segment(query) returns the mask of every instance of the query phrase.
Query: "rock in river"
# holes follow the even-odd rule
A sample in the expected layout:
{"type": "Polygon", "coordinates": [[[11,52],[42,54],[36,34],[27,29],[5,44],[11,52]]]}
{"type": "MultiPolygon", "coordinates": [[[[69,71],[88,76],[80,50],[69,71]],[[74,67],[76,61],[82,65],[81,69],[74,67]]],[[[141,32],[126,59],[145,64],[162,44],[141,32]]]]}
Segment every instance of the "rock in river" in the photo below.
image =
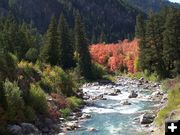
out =
{"type": "Polygon", "coordinates": [[[114,92],[108,94],[111,96],[117,96],[118,94],[114,92]]]}
{"type": "Polygon", "coordinates": [[[131,105],[131,103],[126,100],[127,101],[122,102],[123,105],[131,105]]]}
{"type": "Polygon", "coordinates": [[[130,96],[129,94],[129,98],[135,98],[139,95],[134,91],[131,91],[130,96]]]}
{"type": "Polygon", "coordinates": [[[146,113],[140,116],[140,123],[143,124],[150,124],[154,121],[155,115],[156,114],[150,113],[146,113]]]}

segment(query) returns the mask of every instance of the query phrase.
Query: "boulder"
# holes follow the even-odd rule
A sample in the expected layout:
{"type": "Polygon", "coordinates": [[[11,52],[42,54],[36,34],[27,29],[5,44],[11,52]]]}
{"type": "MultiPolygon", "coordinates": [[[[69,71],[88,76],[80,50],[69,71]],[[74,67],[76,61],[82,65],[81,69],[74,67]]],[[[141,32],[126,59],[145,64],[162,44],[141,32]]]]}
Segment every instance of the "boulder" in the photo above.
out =
{"type": "Polygon", "coordinates": [[[157,99],[161,100],[158,98],[161,98],[163,95],[164,94],[160,91],[156,91],[152,93],[151,96],[154,100],[157,99]]]}
{"type": "Polygon", "coordinates": [[[74,115],[76,115],[76,117],[81,117],[82,116],[82,112],[78,112],[74,115]]]}
{"type": "Polygon", "coordinates": [[[35,126],[29,123],[22,123],[21,125],[23,133],[24,134],[37,134],[38,135],[39,131],[35,126]]]}
{"type": "Polygon", "coordinates": [[[108,94],[111,96],[117,96],[118,94],[114,92],[108,94]]]}
{"type": "Polygon", "coordinates": [[[48,127],[54,124],[54,122],[49,118],[45,118],[44,121],[44,125],[48,127]]]}
{"type": "Polygon", "coordinates": [[[102,93],[101,95],[97,96],[91,99],[94,100],[102,100],[104,98],[102,93]]]}
{"type": "Polygon", "coordinates": [[[126,100],[127,101],[122,102],[123,105],[131,105],[131,103],[126,100]]]}
{"type": "Polygon", "coordinates": [[[135,91],[131,91],[130,95],[127,97],[131,98],[135,98],[139,96],[138,95],[135,91]]]}
{"type": "Polygon", "coordinates": [[[91,117],[91,115],[89,114],[84,114],[79,118],[82,119],[90,119],[91,117]]]}
{"type": "Polygon", "coordinates": [[[68,119],[70,121],[78,120],[78,117],[74,115],[75,116],[69,116],[68,119]]]}
{"type": "Polygon", "coordinates": [[[90,96],[89,95],[85,95],[84,94],[83,99],[86,100],[90,99],[90,96]]]}
{"type": "Polygon", "coordinates": [[[164,94],[161,100],[161,103],[165,103],[168,99],[168,95],[166,94],[164,94]]]}
{"type": "Polygon", "coordinates": [[[74,130],[78,128],[79,128],[79,126],[76,121],[72,121],[70,122],[66,122],[65,125],[67,130],[74,130]]]}
{"type": "Polygon", "coordinates": [[[97,130],[94,128],[88,128],[87,131],[91,132],[97,130]]]}
{"type": "Polygon", "coordinates": [[[150,113],[146,113],[140,116],[140,123],[143,124],[150,124],[154,121],[155,115],[156,114],[150,113]]]}
{"type": "Polygon", "coordinates": [[[12,135],[23,135],[22,130],[22,128],[18,125],[9,125],[7,129],[8,129],[9,133],[12,135]]]}
{"type": "Polygon", "coordinates": [[[120,89],[116,89],[114,92],[114,93],[119,94],[121,94],[121,90],[120,89]]]}
{"type": "Polygon", "coordinates": [[[23,123],[19,125],[9,125],[7,128],[10,134],[13,135],[28,135],[32,134],[36,135],[40,135],[40,133],[38,129],[33,125],[29,123],[23,123]]]}
{"type": "Polygon", "coordinates": [[[106,100],[108,99],[103,97],[101,100],[106,100]]]}
{"type": "Polygon", "coordinates": [[[142,76],[139,80],[140,81],[144,81],[145,80],[142,76]]]}

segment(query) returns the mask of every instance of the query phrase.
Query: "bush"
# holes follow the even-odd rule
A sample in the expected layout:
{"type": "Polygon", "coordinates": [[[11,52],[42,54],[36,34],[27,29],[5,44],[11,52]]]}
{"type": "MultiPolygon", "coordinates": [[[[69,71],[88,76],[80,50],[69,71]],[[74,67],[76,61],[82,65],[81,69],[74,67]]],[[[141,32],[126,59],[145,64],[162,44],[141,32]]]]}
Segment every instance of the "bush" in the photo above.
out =
{"type": "Polygon", "coordinates": [[[7,109],[8,115],[9,117],[9,121],[10,120],[14,121],[17,120],[17,116],[18,118],[21,112],[22,114],[22,110],[24,106],[24,104],[23,100],[21,96],[22,93],[19,88],[16,82],[13,83],[8,80],[7,79],[4,83],[4,91],[6,99],[7,109]]]}
{"type": "Polygon", "coordinates": [[[48,107],[48,106],[45,93],[44,92],[41,88],[41,87],[37,85],[31,84],[29,92],[28,100],[29,98],[29,104],[33,107],[36,112],[41,113],[47,113],[48,107]]]}
{"type": "Polygon", "coordinates": [[[5,81],[6,78],[9,78],[10,81],[11,79],[11,81],[15,79],[16,78],[16,74],[17,64],[18,60],[16,56],[10,53],[3,53],[5,54],[0,54],[0,61],[1,69],[2,69],[4,70],[0,70],[0,81],[5,81]]]}
{"type": "Polygon", "coordinates": [[[78,98],[73,96],[74,97],[71,97],[67,98],[68,103],[70,107],[72,110],[78,107],[82,104],[82,100],[78,98]]]}
{"type": "Polygon", "coordinates": [[[46,66],[48,67],[44,68],[43,73],[42,82],[41,80],[41,85],[47,88],[47,91],[52,92],[59,93],[59,94],[61,93],[67,96],[75,95],[74,94],[74,89],[76,88],[74,83],[68,74],[66,74],[60,67],[54,66],[56,67],[46,66]]]}
{"type": "Polygon", "coordinates": [[[19,69],[23,69],[21,70],[23,71],[25,76],[29,78],[26,79],[32,78],[36,79],[37,77],[39,81],[39,79],[41,74],[40,68],[39,70],[38,67],[36,67],[33,63],[29,63],[26,61],[22,61],[19,63],[18,64],[19,69]]]}
{"type": "Polygon", "coordinates": [[[25,56],[27,60],[31,62],[35,62],[37,60],[38,56],[38,50],[34,48],[30,48],[27,52],[25,56]]]}
{"type": "Polygon", "coordinates": [[[161,110],[158,114],[157,119],[156,117],[156,122],[158,125],[162,125],[163,124],[165,119],[168,117],[169,117],[169,115],[173,110],[180,109],[180,83],[177,83],[175,86],[168,91],[168,103],[166,107],[161,110]]]}
{"type": "Polygon", "coordinates": [[[106,76],[107,72],[106,68],[99,64],[94,62],[92,65],[92,71],[93,75],[92,75],[94,79],[102,79],[105,74],[106,76]]]}
{"type": "Polygon", "coordinates": [[[71,113],[71,109],[67,108],[62,109],[60,110],[61,116],[62,117],[66,119],[67,119],[67,118],[70,114],[71,113]]]}
{"type": "Polygon", "coordinates": [[[29,106],[27,106],[24,111],[24,113],[25,117],[28,122],[31,122],[35,120],[36,116],[35,112],[33,108],[29,106]]]}

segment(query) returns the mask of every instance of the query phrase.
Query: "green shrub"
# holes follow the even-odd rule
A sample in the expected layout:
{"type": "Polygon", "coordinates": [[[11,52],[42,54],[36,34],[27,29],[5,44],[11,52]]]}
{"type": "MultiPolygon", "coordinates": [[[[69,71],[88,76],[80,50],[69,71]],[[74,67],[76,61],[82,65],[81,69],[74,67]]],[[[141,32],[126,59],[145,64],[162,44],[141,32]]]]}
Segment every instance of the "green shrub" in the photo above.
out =
{"type": "Polygon", "coordinates": [[[31,122],[35,120],[36,116],[35,112],[33,108],[29,106],[27,106],[26,108],[25,106],[24,114],[27,121],[31,122]]]}
{"type": "Polygon", "coordinates": [[[106,68],[99,64],[94,62],[92,65],[92,71],[93,75],[92,75],[94,79],[102,79],[103,76],[107,74],[107,72],[106,68]]]}
{"type": "Polygon", "coordinates": [[[43,73],[42,82],[41,80],[41,85],[46,87],[47,89],[48,87],[48,91],[58,93],[60,93],[58,94],[62,93],[67,96],[71,96],[74,95],[74,89],[76,89],[75,83],[73,81],[68,74],[64,72],[61,68],[56,66],[54,67],[47,66],[44,70],[43,73]]]}
{"type": "Polygon", "coordinates": [[[35,62],[37,60],[38,56],[38,50],[34,48],[30,48],[27,52],[25,56],[27,60],[31,62],[35,62]]]}
{"type": "Polygon", "coordinates": [[[74,109],[78,107],[82,104],[82,100],[74,96],[72,97],[67,98],[68,103],[71,109],[74,109]]]}
{"type": "Polygon", "coordinates": [[[18,60],[16,56],[10,53],[3,53],[5,54],[0,54],[0,61],[1,69],[2,69],[4,70],[0,70],[0,81],[5,81],[6,78],[10,78],[8,79],[11,80],[11,81],[15,79],[16,77],[17,64],[18,60]]]}
{"type": "Polygon", "coordinates": [[[24,103],[22,98],[21,95],[22,93],[19,88],[16,82],[13,83],[8,80],[7,79],[4,83],[4,91],[6,99],[7,109],[8,115],[10,120],[15,121],[18,116],[20,112],[20,110],[21,112],[24,106],[24,103]]]}
{"type": "Polygon", "coordinates": [[[48,106],[45,93],[44,92],[41,88],[41,87],[37,85],[31,84],[29,92],[28,100],[29,104],[33,107],[36,112],[41,113],[47,113],[48,107],[48,106]]]}
{"type": "Polygon", "coordinates": [[[27,78],[25,79],[35,78],[33,79],[40,78],[41,73],[40,68],[39,70],[36,66],[35,67],[33,63],[30,63],[26,61],[22,61],[19,63],[18,64],[19,69],[23,69],[21,70],[25,73],[24,74],[27,78]]]}
{"type": "Polygon", "coordinates": [[[65,118],[65,119],[70,115],[71,111],[71,109],[67,108],[62,109],[60,111],[61,117],[65,118]]]}
{"type": "Polygon", "coordinates": [[[165,119],[168,117],[169,117],[169,115],[173,110],[180,109],[180,83],[177,83],[175,86],[168,91],[168,103],[166,107],[161,110],[158,114],[157,119],[156,117],[156,122],[158,125],[162,125],[163,124],[165,119]]]}

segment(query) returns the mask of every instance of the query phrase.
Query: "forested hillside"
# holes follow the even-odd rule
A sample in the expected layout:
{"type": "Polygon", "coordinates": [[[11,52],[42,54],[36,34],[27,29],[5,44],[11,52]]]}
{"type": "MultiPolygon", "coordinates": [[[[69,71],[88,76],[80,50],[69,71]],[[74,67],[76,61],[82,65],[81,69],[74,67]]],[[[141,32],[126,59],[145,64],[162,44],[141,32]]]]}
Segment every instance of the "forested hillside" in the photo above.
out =
{"type": "Polygon", "coordinates": [[[170,6],[178,8],[180,8],[180,4],[176,3],[173,3],[167,0],[145,0],[147,1],[141,0],[123,0],[125,1],[132,5],[133,6],[143,11],[144,12],[149,13],[151,11],[155,12],[159,12],[162,8],[166,6],[170,6]]]}
{"type": "Polygon", "coordinates": [[[46,30],[50,19],[53,14],[57,17],[63,12],[71,26],[73,26],[73,23],[75,11],[79,10],[80,13],[86,25],[87,34],[90,41],[97,42],[102,40],[112,42],[116,41],[120,39],[128,38],[133,37],[134,32],[135,18],[139,11],[133,8],[126,3],[121,0],[67,0],[27,0],[29,1],[21,0],[0,0],[0,8],[1,14],[7,14],[9,11],[17,17],[15,18],[22,22],[23,21],[33,24],[36,28],[42,32],[46,30]]]}

